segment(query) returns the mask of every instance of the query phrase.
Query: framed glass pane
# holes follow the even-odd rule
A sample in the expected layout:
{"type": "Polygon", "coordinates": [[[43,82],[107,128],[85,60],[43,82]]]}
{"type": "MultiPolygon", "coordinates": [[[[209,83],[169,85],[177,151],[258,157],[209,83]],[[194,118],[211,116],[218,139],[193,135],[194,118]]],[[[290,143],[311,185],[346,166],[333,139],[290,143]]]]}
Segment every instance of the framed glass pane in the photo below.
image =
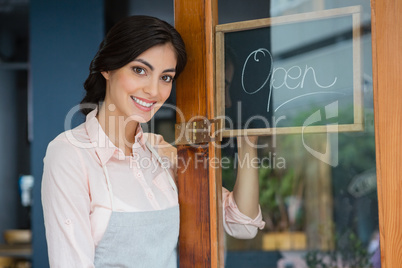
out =
{"type": "MultiPolygon", "coordinates": [[[[243,1],[219,0],[219,20],[220,24],[317,12],[355,6],[360,8],[359,64],[361,68],[358,83],[361,91],[362,119],[362,128],[354,131],[265,135],[259,137],[258,161],[259,165],[260,203],[266,226],[253,240],[241,240],[225,235],[225,267],[379,267],[378,200],[377,196],[373,104],[370,1],[333,1],[315,0],[285,1],[248,1],[246,6],[243,1]]],[[[298,32],[296,27],[294,34],[301,38],[292,38],[292,46],[285,42],[286,37],[273,39],[281,33],[271,34],[267,40],[270,51],[287,55],[293,61],[306,57],[315,58],[323,73],[342,66],[356,70],[350,55],[340,52],[351,40],[351,33],[346,31],[341,36],[342,20],[331,26],[324,23],[311,24],[306,31],[298,32]],[[338,54],[336,63],[325,56],[338,54]]],[[[325,108],[333,102],[310,107],[305,103],[299,105],[296,101],[288,105],[296,117],[300,115],[301,125],[311,116],[315,114],[321,119],[331,119],[323,125],[339,125],[349,121],[347,107],[334,105],[331,110],[325,108]]],[[[229,165],[222,166],[223,186],[232,191],[238,163],[236,156],[236,138],[228,137],[223,140],[222,156],[229,165]]],[[[278,57],[273,60],[273,69],[286,65],[286,60],[278,57]]],[[[244,110],[252,110],[257,102],[248,102],[243,105],[244,110]]],[[[238,81],[228,81],[227,90],[238,85],[238,81]]],[[[233,77],[242,70],[241,66],[234,66],[233,77]]],[[[289,28],[284,32],[291,33],[293,29],[289,28]]],[[[244,63],[244,56],[237,61],[244,63]]],[[[227,105],[228,96],[223,94],[227,105]]],[[[339,76],[340,81],[347,78],[339,76]]],[[[271,32],[276,31],[273,25],[271,32]]],[[[241,120],[248,120],[247,116],[241,120]]],[[[226,73],[226,78],[231,77],[226,73]]]]}

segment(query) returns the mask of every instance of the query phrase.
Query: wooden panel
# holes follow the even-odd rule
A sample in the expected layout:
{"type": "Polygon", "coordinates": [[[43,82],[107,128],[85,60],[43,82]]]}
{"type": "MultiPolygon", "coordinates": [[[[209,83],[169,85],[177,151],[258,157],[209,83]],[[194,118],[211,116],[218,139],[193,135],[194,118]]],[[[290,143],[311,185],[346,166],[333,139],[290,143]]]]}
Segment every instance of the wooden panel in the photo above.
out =
{"type": "MultiPolygon", "coordinates": [[[[188,55],[188,60],[187,65],[177,82],[176,86],[177,96],[176,95],[177,106],[184,115],[184,120],[188,121],[195,116],[207,116],[207,104],[206,77],[207,73],[206,66],[206,50],[205,7],[204,1],[198,0],[191,1],[179,0],[175,0],[175,27],[180,33],[185,42],[188,55]]],[[[183,119],[177,115],[178,123],[183,119]]]]}
{"type": "MultiPolygon", "coordinates": [[[[209,183],[210,213],[211,260],[211,267],[224,267],[224,234],[222,222],[222,187],[221,168],[220,167],[213,167],[209,169],[209,183]]],[[[218,22],[218,0],[210,0],[205,2],[206,4],[206,58],[207,62],[206,66],[207,74],[206,80],[207,92],[207,117],[211,119],[216,118],[215,87],[216,83],[216,69],[215,33],[215,29],[218,22]]],[[[221,159],[221,154],[220,147],[215,146],[215,143],[209,143],[209,160],[214,159],[221,159]]]]}
{"type": "Polygon", "coordinates": [[[186,169],[186,162],[179,160],[178,171],[178,183],[180,210],[180,227],[179,250],[180,267],[211,267],[211,250],[210,227],[209,196],[208,169],[203,161],[208,155],[208,149],[196,148],[185,146],[178,146],[178,156],[188,161],[189,165],[186,169]],[[194,159],[198,160],[197,163],[194,159]]]}
{"type": "MultiPolygon", "coordinates": [[[[222,216],[221,205],[221,183],[218,171],[209,167],[209,159],[219,155],[212,144],[202,147],[198,146],[178,146],[178,156],[179,160],[178,173],[178,183],[181,218],[181,223],[179,243],[180,267],[223,267],[223,250],[219,250],[220,241],[222,234],[220,220],[222,216]]],[[[215,114],[214,107],[214,76],[215,72],[214,59],[214,28],[217,18],[217,0],[175,0],[175,26],[182,36],[185,42],[188,55],[188,64],[176,84],[177,96],[177,106],[179,110],[177,117],[178,122],[187,121],[200,116],[208,118],[213,118],[215,114]]]]}
{"type": "Polygon", "coordinates": [[[217,25],[216,31],[221,32],[233,32],[243,30],[248,30],[267,27],[268,25],[279,24],[300,23],[298,22],[307,21],[321,19],[343,15],[349,13],[360,13],[360,6],[352,6],[350,7],[340,8],[304,13],[282,16],[278,17],[274,17],[259,19],[243,21],[230,23],[217,25]]]}
{"type": "Polygon", "coordinates": [[[402,25],[402,2],[398,0],[388,1],[372,1],[373,63],[375,124],[377,167],[377,177],[379,208],[380,235],[382,266],[386,268],[400,267],[402,260],[402,212],[400,207],[402,203],[402,165],[401,151],[402,147],[402,78],[401,74],[402,50],[402,36],[400,32],[402,25]]]}

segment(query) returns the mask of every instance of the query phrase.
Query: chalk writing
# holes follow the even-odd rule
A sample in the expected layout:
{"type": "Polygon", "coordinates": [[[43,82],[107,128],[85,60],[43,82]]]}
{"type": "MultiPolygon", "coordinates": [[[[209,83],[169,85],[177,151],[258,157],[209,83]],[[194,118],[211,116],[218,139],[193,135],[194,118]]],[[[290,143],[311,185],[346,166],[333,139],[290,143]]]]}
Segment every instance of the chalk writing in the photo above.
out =
{"type": "MultiPolygon", "coordinates": [[[[269,92],[267,102],[267,112],[270,112],[270,104],[272,93],[272,91],[284,87],[290,90],[300,89],[304,88],[307,75],[312,74],[308,76],[313,78],[314,85],[321,89],[328,89],[333,87],[336,83],[338,78],[334,77],[332,83],[325,85],[318,81],[315,69],[311,66],[305,65],[305,68],[295,65],[287,69],[280,67],[273,68],[274,64],[272,54],[265,48],[260,48],[255,50],[249,54],[245,61],[242,69],[241,82],[243,90],[246,93],[252,95],[258,92],[266,86],[270,78],[272,78],[268,88],[269,92]],[[245,83],[245,73],[251,57],[256,62],[260,62],[259,56],[268,57],[266,77],[261,86],[256,89],[248,89],[245,83]],[[293,81],[294,85],[290,84],[293,81]]],[[[309,95],[314,95],[310,93],[311,94],[302,94],[299,96],[286,101],[278,106],[275,111],[276,111],[285,104],[290,102],[298,98],[309,95]]],[[[313,94],[326,94],[330,93],[335,94],[339,94],[338,92],[330,91],[320,91],[313,94]]]]}
{"type": "Polygon", "coordinates": [[[258,49],[249,54],[249,56],[247,57],[243,66],[241,80],[243,90],[248,94],[254,94],[261,90],[266,84],[269,80],[270,77],[272,73],[273,65],[273,59],[271,54],[268,50],[264,48],[259,48],[261,49],[258,49]],[[270,56],[269,63],[270,65],[268,74],[265,81],[263,83],[257,90],[250,92],[247,90],[244,84],[244,75],[246,68],[248,62],[251,56],[253,56],[255,62],[259,62],[259,61],[258,57],[257,59],[258,53],[260,53],[265,57],[267,52],[269,58],[270,56]]]}

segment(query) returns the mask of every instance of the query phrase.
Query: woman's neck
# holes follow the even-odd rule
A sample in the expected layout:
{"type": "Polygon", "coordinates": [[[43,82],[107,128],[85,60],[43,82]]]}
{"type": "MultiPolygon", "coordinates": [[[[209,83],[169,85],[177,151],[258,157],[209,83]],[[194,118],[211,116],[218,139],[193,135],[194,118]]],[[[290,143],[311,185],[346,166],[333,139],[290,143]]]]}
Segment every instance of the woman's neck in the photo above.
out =
{"type": "Polygon", "coordinates": [[[135,121],[117,114],[116,111],[111,111],[106,108],[107,104],[103,103],[98,112],[97,117],[98,121],[105,133],[114,145],[122,150],[127,156],[132,154],[132,146],[135,142],[135,136],[138,125],[138,122],[135,121]]]}

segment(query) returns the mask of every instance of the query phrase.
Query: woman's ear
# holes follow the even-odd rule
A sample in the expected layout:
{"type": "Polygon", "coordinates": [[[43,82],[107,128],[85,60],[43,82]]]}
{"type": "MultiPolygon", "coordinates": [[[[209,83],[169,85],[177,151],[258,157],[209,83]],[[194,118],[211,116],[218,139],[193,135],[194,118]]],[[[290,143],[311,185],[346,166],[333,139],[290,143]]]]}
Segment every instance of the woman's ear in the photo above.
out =
{"type": "Polygon", "coordinates": [[[101,72],[102,76],[107,80],[109,79],[109,71],[105,71],[101,72]]]}

